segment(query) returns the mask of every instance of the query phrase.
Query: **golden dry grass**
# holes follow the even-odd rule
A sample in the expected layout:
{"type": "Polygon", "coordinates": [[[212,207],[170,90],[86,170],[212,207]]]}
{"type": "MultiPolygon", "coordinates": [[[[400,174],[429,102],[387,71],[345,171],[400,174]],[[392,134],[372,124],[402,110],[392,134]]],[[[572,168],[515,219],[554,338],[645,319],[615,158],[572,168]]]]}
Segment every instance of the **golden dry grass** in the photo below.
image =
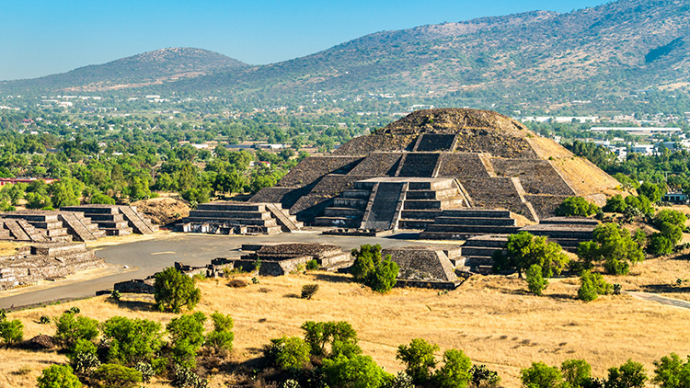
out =
{"type": "Polygon", "coordinates": [[[9,256],[14,255],[17,253],[17,249],[23,245],[23,243],[19,243],[6,241],[0,241],[0,256],[9,256]]]}
{"type": "MultiPolygon", "coordinates": [[[[575,299],[579,281],[575,279],[554,279],[542,297],[527,295],[525,281],[512,277],[473,277],[458,289],[441,296],[435,290],[412,289],[395,289],[387,295],[380,295],[351,282],[349,276],[325,273],[274,278],[262,277],[260,284],[242,288],[227,287],[228,279],[201,281],[202,300],[197,309],[206,313],[217,311],[231,314],[235,320],[235,359],[240,361],[260,356],[260,350],[270,339],[285,335],[301,335],[300,326],[306,320],[347,320],[358,331],[362,348],[390,373],[402,369],[395,357],[397,346],[419,336],[439,344],[442,350],[450,348],[462,349],[477,363],[485,363],[500,373],[506,387],[518,386],[519,370],[540,359],[554,366],[566,359],[583,358],[592,363],[595,375],[604,377],[607,367],[621,364],[630,358],[642,362],[651,370],[653,361],[671,352],[690,354],[690,346],[687,342],[690,311],[638,300],[626,295],[602,297],[595,302],[583,303],[575,299]],[[299,299],[300,288],[307,283],[319,284],[320,290],[311,301],[299,299]]],[[[102,321],[116,315],[153,319],[165,324],[174,316],[153,311],[128,309],[109,302],[105,296],[71,303],[12,313],[12,317],[24,321],[26,339],[41,333],[53,334],[54,326],[37,324],[41,315],[56,316],[70,306],[79,306],[82,314],[102,321]]],[[[55,353],[36,353],[0,349],[3,362],[0,367],[0,387],[31,386],[41,369],[50,363],[65,361],[64,357],[55,353]],[[12,375],[24,364],[34,370],[27,376],[12,375]]],[[[656,259],[637,265],[630,276],[609,278],[609,281],[623,284],[624,290],[646,290],[652,284],[672,285],[678,277],[690,279],[690,266],[683,260],[656,259]]],[[[212,386],[222,386],[225,377],[215,377],[212,386]]]]}

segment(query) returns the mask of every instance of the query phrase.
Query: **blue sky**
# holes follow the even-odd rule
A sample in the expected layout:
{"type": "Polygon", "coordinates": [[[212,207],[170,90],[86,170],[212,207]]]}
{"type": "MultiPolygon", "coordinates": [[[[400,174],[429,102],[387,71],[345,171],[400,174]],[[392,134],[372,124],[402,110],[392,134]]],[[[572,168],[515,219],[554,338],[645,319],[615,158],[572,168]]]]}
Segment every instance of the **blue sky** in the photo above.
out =
{"type": "Polygon", "coordinates": [[[0,0],[0,80],[30,78],[68,71],[88,64],[99,64],[148,51],[169,47],[196,47],[215,51],[251,64],[267,64],[310,54],[367,34],[385,30],[404,29],[422,25],[461,21],[484,16],[494,16],[534,10],[548,10],[562,12],[604,4],[605,0],[382,0],[290,0],[193,0],[155,0],[0,0]]]}

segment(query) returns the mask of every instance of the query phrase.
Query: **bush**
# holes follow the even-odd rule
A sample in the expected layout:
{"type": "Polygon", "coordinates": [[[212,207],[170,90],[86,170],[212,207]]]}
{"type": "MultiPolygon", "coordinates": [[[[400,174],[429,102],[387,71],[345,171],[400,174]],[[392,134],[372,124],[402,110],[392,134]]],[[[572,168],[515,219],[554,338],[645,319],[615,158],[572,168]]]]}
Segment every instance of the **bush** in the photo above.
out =
{"type": "Polygon", "coordinates": [[[592,379],[591,372],[591,366],[584,360],[578,360],[575,359],[571,360],[564,360],[561,365],[561,370],[564,380],[572,388],[587,386],[585,385],[592,379]]]}
{"type": "Polygon", "coordinates": [[[306,263],[306,269],[309,270],[318,270],[320,267],[318,262],[316,259],[312,259],[306,263]]]}
{"type": "Polygon", "coordinates": [[[396,354],[396,358],[405,364],[405,372],[411,377],[416,385],[422,385],[427,383],[431,376],[431,369],[436,366],[436,362],[434,352],[440,349],[438,345],[432,344],[421,338],[416,338],[411,340],[409,346],[403,344],[398,346],[398,350],[396,354]]]}
{"type": "Polygon", "coordinates": [[[531,293],[538,296],[542,295],[542,291],[548,286],[548,281],[543,278],[542,273],[542,269],[538,264],[534,264],[530,266],[526,273],[526,279],[528,283],[528,288],[531,293]]]}
{"type": "Polygon", "coordinates": [[[393,376],[387,373],[380,367],[376,364],[370,356],[357,355],[350,358],[341,355],[332,359],[324,359],[322,369],[327,385],[333,388],[377,388],[387,386],[393,380],[393,376]]]}
{"type": "Polygon", "coordinates": [[[97,368],[102,364],[95,353],[85,352],[79,352],[70,357],[74,368],[77,373],[85,373],[93,368],[97,368]]]}
{"type": "Polygon", "coordinates": [[[200,289],[195,286],[195,280],[178,271],[174,267],[170,267],[155,275],[154,292],[154,296],[158,307],[160,311],[164,311],[169,310],[178,314],[183,306],[189,310],[192,310],[200,300],[200,289]]]}
{"type": "Polygon", "coordinates": [[[41,316],[39,320],[39,324],[49,324],[51,321],[49,317],[44,315],[42,316],[41,316]]]}
{"type": "Polygon", "coordinates": [[[583,271],[580,277],[581,282],[581,286],[578,291],[578,298],[586,302],[592,301],[597,299],[598,295],[607,295],[613,293],[613,286],[605,281],[602,275],[597,273],[592,273],[588,271],[583,271]]]}
{"type": "Polygon", "coordinates": [[[486,387],[495,387],[499,384],[501,379],[496,371],[493,371],[487,368],[486,365],[473,365],[470,371],[472,378],[472,386],[477,388],[486,387]]]}
{"type": "Polygon", "coordinates": [[[309,300],[317,293],[319,289],[319,285],[317,284],[307,284],[302,287],[301,296],[302,297],[300,298],[309,300]]]}
{"type": "Polygon", "coordinates": [[[298,370],[303,368],[310,362],[310,345],[299,337],[285,337],[271,340],[272,344],[272,348],[270,352],[273,357],[276,365],[283,370],[298,370]]]}
{"type": "Polygon", "coordinates": [[[90,341],[94,340],[99,334],[98,325],[98,321],[83,316],[75,317],[75,313],[71,311],[67,311],[57,318],[55,322],[57,328],[55,336],[56,340],[71,349],[76,344],[79,339],[90,341]]]}
{"type": "Polygon", "coordinates": [[[121,291],[115,290],[114,289],[111,293],[110,298],[116,301],[120,301],[120,300],[122,296],[120,292],[121,291]]]}
{"type": "Polygon", "coordinates": [[[580,259],[580,263],[581,269],[593,269],[594,263],[603,262],[608,273],[613,274],[627,274],[631,265],[644,260],[644,254],[640,246],[631,236],[627,230],[614,223],[609,223],[598,226],[594,231],[594,240],[585,242],[579,244],[577,253],[580,259]]]}
{"type": "Polygon", "coordinates": [[[639,363],[629,360],[621,366],[619,367],[621,368],[613,367],[608,370],[608,377],[606,383],[606,387],[619,388],[641,388],[645,387],[645,383],[648,378],[643,365],[639,363]]]}
{"type": "Polygon", "coordinates": [[[465,355],[462,351],[454,349],[450,349],[445,351],[443,356],[444,366],[438,369],[434,376],[434,380],[438,387],[448,388],[467,387],[472,378],[471,372],[470,372],[472,365],[470,358],[465,355]]]}
{"type": "Polygon", "coordinates": [[[233,320],[230,316],[216,312],[211,315],[211,319],[214,325],[214,329],[207,336],[205,345],[213,349],[216,353],[228,351],[227,352],[232,350],[234,338],[234,334],[232,331],[234,324],[233,320]]]}
{"type": "Polygon", "coordinates": [[[96,380],[99,387],[106,388],[131,388],[142,382],[142,373],[134,369],[115,364],[103,364],[95,370],[92,376],[94,380],[96,380]]]}
{"type": "Polygon", "coordinates": [[[382,293],[386,293],[395,286],[397,277],[399,272],[399,267],[396,263],[392,261],[390,255],[386,256],[382,261],[381,256],[381,246],[377,244],[376,246],[366,245],[362,245],[359,250],[353,249],[351,253],[355,260],[352,271],[356,281],[362,283],[376,291],[382,293]]]}
{"type": "Polygon", "coordinates": [[[310,346],[312,355],[320,356],[328,353],[326,346],[330,345],[330,356],[346,353],[349,354],[358,354],[362,352],[357,345],[358,340],[356,332],[349,323],[345,321],[332,322],[322,322],[306,321],[301,327],[305,334],[305,340],[310,346]]]}
{"type": "Polygon", "coordinates": [[[233,279],[228,282],[228,286],[232,287],[233,288],[241,288],[246,287],[249,285],[248,284],[245,280],[238,278],[234,278],[236,279],[233,279]]]}
{"type": "Polygon", "coordinates": [[[603,209],[605,212],[624,213],[627,207],[627,205],[621,194],[618,194],[608,199],[607,200],[606,204],[603,209]]]}
{"type": "Polygon", "coordinates": [[[157,322],[145,319],[131,319],[119,316],[115,316],[104,322],[102,326],[104,337],[109,345],[108,350],[108,360],[126,365],[134,365],[139,362],[150,362],[160,350],[162,346],[162,330],[161,325],[157,322]]]}
{"type": "Polygon", "coordinates": [[[590,203],[582,197],[568,197],[556,208],[555,213],[558,216],[564,216],[569,217],[576,216],[587,217],[596,214],[599,209],[597,205],[590,203]]]}
{"type": "Polygon", "coordinates": [[[150,382],[151,378],[155,375],[155,371],[151,364],[142,362],[138,362],[134,368],[134,369],[138,371],[142,374],[142,382],[146,383],[150,382]]]}
{"type": "Polygon", "coordinates": [[[561,372],[555,367],[551,367],[542,362],[533,362],[531,367],[521,371],[521,379],[523,387],[532,388],[556,388],[561,386],[563,379],[561,372]]]}
{"type": "Polygon", "coordinates": [[[655,375],[653,382],[657,384],[662,388],[671,388],[690,387],[690,361],[683,362],[677,354],[672,353],[668,356],[662,357],[660,361],[655,361],[655,375]]]}
{"type": "Polygon", "coordinates": [[[493,268],[494,272],[501,272],[516,269],[521,279],[523,273],[534,264],[540,266],[542,270],[542,277],[548,278],[561,273],[569,261],[568,257],[562,253],[562,249],[559,244],[551,242],[547,242],[544,236],[535,237],[528,232],[523,231],[509,236],[506,246],[506,254],[503,254],[499,251],[493,255],[494,261],[493,268]]]}
{"type": "Polygon", "coordinates": [[[193,314],[186,314],[172,320],[166,327],[171,337],[171,348],[173,361],[183,367],[192,368],[196,368],[196,356],[197,352],[205,342],[204,327],[204,322],[208,319],[203,312],[197,312],[193,314]]]}
{"type": "Polygon", "coordinates": [[[51,367],[45,368],[37,379],[38,384],[38,388],[81,388],[82,385],[78,378],[74,374],[72,368],[68,366],[56,365],[52,365],[51,367]]]}
{"type": "Polygon", "coordinates": [[[179,365],[174,365],[174,377],[171,385],[176,388],[184,388],[188,387],[195,388],[208,388],[208,381],[201,378],[190,369],[179,365]]]}
{"type": "Polygon", "coordinates": [[[667,255],[673,253],[674,249],[674,242],[668,237],[660,233],[654,233],[648,237],[647,246],[646,248],[647,252],[656,256],[667,255]]]}
{"type": "Polygon", "coordinates": [[[23,329],[24,327],[20,320],[9,320],[5,319],[0,322],[0,336],[3,340],[3,343],[7,346],[11,346],[17,344],[23,340],[23,329]]]}

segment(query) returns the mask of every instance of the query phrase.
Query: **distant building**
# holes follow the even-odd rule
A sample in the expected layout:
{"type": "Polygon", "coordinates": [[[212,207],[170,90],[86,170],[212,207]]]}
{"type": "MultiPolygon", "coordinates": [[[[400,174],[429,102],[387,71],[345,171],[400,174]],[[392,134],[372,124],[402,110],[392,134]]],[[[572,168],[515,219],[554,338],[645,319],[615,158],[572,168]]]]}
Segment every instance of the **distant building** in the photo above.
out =
{"type": "Polygon", "coordinates": [[[669,135],[679,134],[682,133],[682,129],[675,127],[593,127],[589,130],[593,132],[605,133],[613,131],[622,131],[632,135],[645,136],[649,136],[658,134],[669,135]]]}
{"type": "Polygon", "coordinates": [[[678,204],[686,204],[688,203],[688,199],[687,195],[686,195],[681,192],[675,191],[673,192],[669,192],[664,195],[663,199],[664,201],[673,203],[678,204]]]}
{"type": "Polygon", "coordinates": [[[630,152],[633,153],[637,153],[645,155],[651,155],[654,153],[654,149],[655,149],[654,145],[648,144],[636,144],[632,146],[630,152]]]}
{"type": "Polygon", "coordinates": [[[9,184],[24,183],[29,184],[33,182],[38,180],[42,180],[46,182],[44,183],[50,184],[56,181],[59,181],[59,179],[51,178],[0,178],[0,187],[9,184]]]}

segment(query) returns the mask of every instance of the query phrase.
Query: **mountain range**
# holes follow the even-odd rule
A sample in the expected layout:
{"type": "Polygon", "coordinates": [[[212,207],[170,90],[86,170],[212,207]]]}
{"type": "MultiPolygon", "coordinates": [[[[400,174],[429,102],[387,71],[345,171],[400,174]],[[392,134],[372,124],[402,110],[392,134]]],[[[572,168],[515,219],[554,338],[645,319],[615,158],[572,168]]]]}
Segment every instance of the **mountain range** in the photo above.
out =
{"type": "Polygon", "coordinates": [[[422,26],[410,29],[374,33],[308,56],[269,65],[250,66],[220,54],[198,49],[167,49],[123,59],[102,65],[84,67],[70,72],[36,79],[0,83],[0,90],[90,90],[143,87],[164,91],[241,96],[250,94],[268,98],[289,98],[317,92],[338,96],[361,93],[391,93],[422,96],[469,96],[478,95],[506,98],[507,94],[540,100],[542,105],[552,104],[558,95],[568,94],[570,98],[591,98],[602,94],[621,93],[642,89],[688,90],[690,82],[690,4],[687,0],[618,0],[600,6],[561,13],[538,11],[452,23],[422,26]]]}

